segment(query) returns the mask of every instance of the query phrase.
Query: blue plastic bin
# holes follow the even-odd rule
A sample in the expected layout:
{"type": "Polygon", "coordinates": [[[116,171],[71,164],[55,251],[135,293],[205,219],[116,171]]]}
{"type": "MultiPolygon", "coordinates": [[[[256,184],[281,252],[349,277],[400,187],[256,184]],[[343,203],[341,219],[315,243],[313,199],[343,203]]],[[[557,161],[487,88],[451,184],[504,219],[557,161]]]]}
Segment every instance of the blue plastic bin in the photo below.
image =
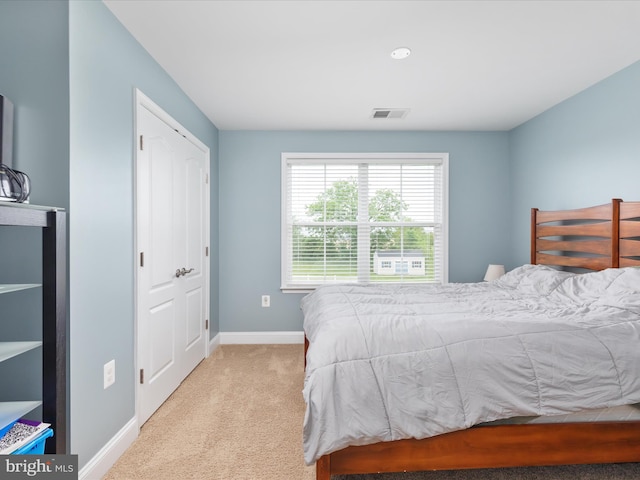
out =
{"type": "Polygon", "coordinates": [[[41,435],[34,439],[32,441],[11,453],[17,455],[32,454],[36,455],[40,455],[44,454],[45,444],[46,439],[53,436],[55,434],[51,428],[47,428],[47,429],[43,431],[41,435]]]}
{"type": "Polygon", "coordinates": [[[16,420],[3,427],[5,428],[0,429],[0,438],[2,438],[13,426],[17,421],[18,420],[16,420]]]}

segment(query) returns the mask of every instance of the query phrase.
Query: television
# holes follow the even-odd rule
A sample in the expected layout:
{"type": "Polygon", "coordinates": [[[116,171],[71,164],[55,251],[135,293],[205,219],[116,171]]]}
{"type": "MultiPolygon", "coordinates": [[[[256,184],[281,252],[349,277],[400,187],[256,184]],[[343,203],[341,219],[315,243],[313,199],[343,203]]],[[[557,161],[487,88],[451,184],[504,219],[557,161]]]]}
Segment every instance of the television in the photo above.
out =
{"type": "Polygon", "coordinates": [[[0,163],[10,168],[13,166],[13,131],[14,109],[12,102],[4,96],[0,95],[0,163]]]}
{"type": "Polygon", "coordinates": [[[29,203],[30,185],[30,178],[24,173],[13,169],[13,140],[14,108],[12,102],[0,94],[0,201],[5,201],[23,203],[29,203]]]}

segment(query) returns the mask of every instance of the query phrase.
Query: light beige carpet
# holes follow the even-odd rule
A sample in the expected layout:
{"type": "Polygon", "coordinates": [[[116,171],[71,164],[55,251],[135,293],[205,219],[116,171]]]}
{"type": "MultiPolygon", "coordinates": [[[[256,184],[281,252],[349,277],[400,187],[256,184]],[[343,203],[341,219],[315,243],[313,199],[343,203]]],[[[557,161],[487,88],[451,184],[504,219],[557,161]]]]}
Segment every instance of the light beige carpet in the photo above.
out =
{"type": "MultiPolygon", "coordinates": [[[[140,436],[107,474],[103,480],[315,480],[314,468],[304,466],[302,451],[302,424],[304,405],[301,393],[303,382],[303,349],[301,345],[224,345],[202,362],[141,429],[140,436]]],[[[640,480],[640,464],[573,466],[364,475],[334,476],[331,480],[640,480]]]]}
{"type": "Polygon", "coordinates": [[[303,383],[303,347],[299,345],[240,346],[224,344],[200,364],[141,429],[140,435],[104,478],[108,480],[180,480],[184,479],[211,480],[315,480],[314,468],[304,466],[301,440],[304,403],[301,392],[303,383]]]}

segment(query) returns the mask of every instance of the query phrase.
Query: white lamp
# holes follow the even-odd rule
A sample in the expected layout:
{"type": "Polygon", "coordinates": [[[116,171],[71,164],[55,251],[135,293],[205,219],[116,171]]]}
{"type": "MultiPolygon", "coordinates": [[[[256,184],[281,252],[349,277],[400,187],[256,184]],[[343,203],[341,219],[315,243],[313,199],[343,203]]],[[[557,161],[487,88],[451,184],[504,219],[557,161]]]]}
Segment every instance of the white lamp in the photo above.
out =
{"type": "Polygon", "coordinates": [[[492,281],[497,279],[505,274],[505,269],[504,265],[498,265],[490,264],[487,269],[486,273],[484,277],[484,281],[492,281]]]}

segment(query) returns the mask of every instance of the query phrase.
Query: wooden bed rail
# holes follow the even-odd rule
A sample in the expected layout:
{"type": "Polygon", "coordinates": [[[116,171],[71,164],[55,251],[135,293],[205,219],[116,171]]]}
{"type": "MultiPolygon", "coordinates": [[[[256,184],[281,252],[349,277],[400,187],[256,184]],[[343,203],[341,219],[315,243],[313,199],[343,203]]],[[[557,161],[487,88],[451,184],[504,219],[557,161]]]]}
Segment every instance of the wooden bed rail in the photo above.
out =
{"type": "Polygon", "coordinates": [[[469,469],[579,464],[640,462],[640,422],[612,422],[481,426],[420,440],[411,439],[348,447],[320,458],[316,465],[316,480],[330,480],[330,475],[433,470],[469,469]]]}

